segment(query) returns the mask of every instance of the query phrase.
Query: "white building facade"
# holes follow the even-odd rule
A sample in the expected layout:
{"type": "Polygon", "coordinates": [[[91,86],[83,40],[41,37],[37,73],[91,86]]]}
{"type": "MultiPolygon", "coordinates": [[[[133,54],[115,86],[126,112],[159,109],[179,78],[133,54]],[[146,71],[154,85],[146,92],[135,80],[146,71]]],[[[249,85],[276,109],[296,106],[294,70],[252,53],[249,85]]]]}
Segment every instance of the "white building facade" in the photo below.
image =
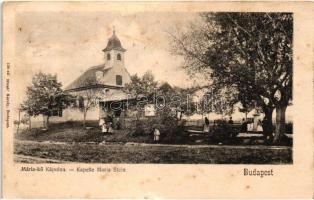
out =
{"type": "Polygon", "coordinates": [[[88,102],[88,95],[95,94],[97,93],[99,102],[87,112],[86,120],[97,120],[101,117],[106,114],[105,104],[109,102],[126,100],[129,97],[127,93],[123,91],[124,86],[131,82],[131,77],[125,66],[125,55],[126,49],[123,48],[120,41],[113,30],[113,35],[109,39],[106,48],[103,49],[104,55],[104,63],[100,65],[94,66],[89,68],[69,85],[65,89],[66,92],[76,97],[77,101],[76,106],[63,110],[63,118],[67,120],[82,120],[83,118],[82,108],[88,102]]]}

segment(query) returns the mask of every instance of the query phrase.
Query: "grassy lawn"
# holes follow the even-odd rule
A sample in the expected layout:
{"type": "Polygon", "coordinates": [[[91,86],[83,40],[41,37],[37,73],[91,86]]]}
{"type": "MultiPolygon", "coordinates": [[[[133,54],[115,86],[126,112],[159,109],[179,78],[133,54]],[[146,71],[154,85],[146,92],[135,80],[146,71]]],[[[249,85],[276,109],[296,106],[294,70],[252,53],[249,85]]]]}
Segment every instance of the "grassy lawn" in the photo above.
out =
{"type": "Polygon", "coordinates": [[[115,144],[107,144],[103,145],[86,143],[53,143],[31,142],[24,142],[20,141],[15,143],[15,154],[29,156],[33,156],[48,159],[54,159],[63,161],[93,163],[170,163],[168,164],[177,163],[222,164],[275,164],[292,163],[292,151],[290,147],[247,146],[248,147],[224,146],[180,146],[171,145],[167,146],[158,146],[154,145],[144,146],[138,146],[115,144]]]}
{"type": "Polygon", "coordinates": [[[152,136],[131,136],[127,130],[120,130],[111,135],[103,134],[94,122],[88,122],[89,129],[84,129],[80,122],[65,122],[67,123],[52,124],[49,130],[36,129],[19,131],[21,132],[15,135],[14,153],[18,156],[17,162],[41,163],[58,162],[112,163],[178,163],[223,164],[279,164],[283,163],[292,164],[292,147],[284,146],[278,147],[259,145],[236,145],[232,146],[216,145],[205,145],[201,146],[195,145],[127,145],[125,143],[152,143],[152,136]]]}
{"type": "MultiPolygon", "coordinates": [[[[18,134],[16,132],[14,137],[19,140],[39,141],[40,142],[44,141],[65,142],[90,142],[99,143],[104,141],[109,142],[114,142],[125,143],[129,142],[142,143],[153,143],[153,134],[147,134],[132,135],[134,132],[134,130],[114,130],[113,134],[103,134],[98,126],[98,121],[88,121],[87,124],[88,129],[84,129],[81,122],[67,121],[69,122],[64,122],[54,123],[50,124],[49,130],[44,130],[41,128],[34,128],[30,130],[26,129],[20,130],[18,134]]],[[[169,137],[162,133],[160,143],[173,144],[218,144],[220,141],[213,140],[213,137],[209,137],[205,138],[201,136],[197,136],[189,137],[184,134],[180,134],[169,137]],[[201,142],[196,143],[197,140],[201,142]]],[[[242,137],[232,138],[232,140],[223,140],[220,142],[224,144],[241,145],[239,146],[248,145],[263,145],[263,140],[259,137],[251,136],[246,137],[242,137]]],[[[292,141],[291,139],[280,145],[287,146],[292,146],[292,141]]],[[[217,137],[220,133],[216,135],[217,137]]]]}
{"type": "Polygon", "coordinates": [[[43,141],[68,142],[100,142],[104,141],[111,142],[120,142],[124,143],[129,142],[152,142],[152,138],[149,136],[139,136],[133,137],[129,135],[129,131],[125,130],[117,130],[112,134],[107,134],[101,133],[100,129],[95,122],[88,122],[87,125],[91,129],[84,129],[81,123],[77,122],[68,122],[62,123],[51,124],[49,130],[42,130],[42,128],[35,128],[30,131],[28,130],[22,130],[19,134],[15,134],[15,138],[20,140],[43,141]]]}

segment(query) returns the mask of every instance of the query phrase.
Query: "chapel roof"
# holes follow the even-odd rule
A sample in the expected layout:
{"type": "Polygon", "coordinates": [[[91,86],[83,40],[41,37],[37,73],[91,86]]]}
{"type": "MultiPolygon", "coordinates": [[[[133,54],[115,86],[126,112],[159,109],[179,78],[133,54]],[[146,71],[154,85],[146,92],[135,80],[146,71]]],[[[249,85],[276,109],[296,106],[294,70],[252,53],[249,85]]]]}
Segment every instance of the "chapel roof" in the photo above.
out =
{"type": "Polygon", "coordinates": [[[102,85],[104,84],[99,83],[96,78],[96,72],[99,71],[103,72],[103,75],[107,74],[111,68],[106,68],[104,64],[100,65],[91,67],[87,70],[80,76],[76,79],[69,85],[64,89],[67,90],[72,90],[76,89],[102,85]]]}
{"type": "Polygon", "coordinates": [[[105,49],[103,49],[104,53],[105,51],[116,50],[123,51],[123,52],[127,50],[123,48],[120,41],[118,37],[116,36],[115,31],[113,31],[113,35],[109,38],[107,45],[105,49]]]}

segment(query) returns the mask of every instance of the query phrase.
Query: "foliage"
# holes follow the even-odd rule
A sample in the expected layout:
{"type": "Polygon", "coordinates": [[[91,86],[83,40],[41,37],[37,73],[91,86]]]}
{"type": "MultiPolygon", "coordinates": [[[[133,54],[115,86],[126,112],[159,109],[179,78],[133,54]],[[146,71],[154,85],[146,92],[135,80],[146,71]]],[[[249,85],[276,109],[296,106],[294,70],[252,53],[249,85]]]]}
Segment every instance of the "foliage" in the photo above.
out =
{"type": "Polygon", "coordinates": [[[201,99],[199,108],[201,108],[201,112],[203,113],[207,113],[214,112],[223,116],[230,115],[234,112],[234,104],[238,102],[238,93],[236,89],[237,88],[230,88],[226,87],[222,88],[218,88],[210,87],[211,89],[204,92],[204,94],[201,99]]]}
{"type": "Polygon", "coordinates": [[[206,77],[211,77],[214,87],[219,88],[235,88],[241,96],[237,96],[239,101],[248,108],[254,103],[262,108],[271,124],[272,109],[276,108],[278,118],[276,122],[276,136],[277,141],[284,132],[284,124],[285,109],[292,98],[292,41],[293,25],[291,13],[201,13],[202,20],[194,23],[189,31],[171,35],[173,39],[173,49],[174,53],[184,56],[185,61],[184,68],[191,73],[203,73],[206,77]]]}
{"type": "MultiPolygon", "coordinates": [[[[191,115],[197,112],[197,103],[193,100],[196,91],[200,90],[200,88],[198,87],[182,88],[176,87],[172,87],[169,83],[165,82],[158,89],[156,93],[156,97],[163,97],[164,101],[165,101],[166,105],[164,105],[165,109],[168,109],[171,114],[175,113],[176,111],[180,111],[184,113],[186,115],[191,115]]],[[[157,104],[162,102],[160,98],[156,99],[157,104]]]]}
{"type": "Polygon", "coordinates": [[[240,125],[230,124],[228,123],[224,120],[216,120],[214,126],[210,129],[210,133],[209,142],[212,143],[213,143],[234,144],[238,142],[239,139],[236,138],[236,136],[240,131],[241,133],[241,127],[240,125]]]}
{"type": "Polygon", "coordinates": [[[142,77],[140,77],[136,74],[131,76],[131,83],[125,85],[125,90],[135,96],[144,96],[148,98],[150,100],[152,100],[152,97],[157,87],[158,82],[156,81],[151,71],[147,71],[142,77]]]}
{"type": "Polygon", "coordinates": [[[61,88],[62,84],[57,81],[56,75],[46,74],[40,72],[35,74],[32,80],[32,84],[27,87],[26,94],[26,100],[21,104],[20,109],[25,112],[30,116],[36,116],[42,114],[43,116],[47,116],[47,123],[50,115],[51,117],[53,109],[63,109],[70,105],[71,98],[69,95],[65,94],[61,88]]]}
{"type": "Polygon", "coordinates": [[[198,87],[186,88],[172,87],[169,83],[165,82],[161,84],[156,81],[153,75],[150,71],[147,71],[141,78],[136,74],[131,77],[132,82],[126,85],[124,90],[129,93],[130,93],[134,96],[138,97],[138,100],[147,100],[143,103],[153,103],[159,107],[163,107],[166,106],[173,109],[180,110],[186,115],[190,115],[196,112],[196,107],[193,103],[192,97],[194,92],[200,88],[196,88],[198,87]]]}

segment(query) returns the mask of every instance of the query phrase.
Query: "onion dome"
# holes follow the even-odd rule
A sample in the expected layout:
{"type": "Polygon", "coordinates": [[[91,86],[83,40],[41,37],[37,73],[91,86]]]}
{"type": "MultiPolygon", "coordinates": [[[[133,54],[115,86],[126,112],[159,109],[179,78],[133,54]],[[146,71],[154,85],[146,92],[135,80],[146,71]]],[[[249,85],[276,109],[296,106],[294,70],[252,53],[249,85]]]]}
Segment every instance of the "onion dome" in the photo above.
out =
{"type": "Polygon", "coordinates": [[[114,50],[123,51],[123,52],[127,50],[123,48],[120,41],[116,35],[115,36],[115,31],[113,31],[113,35],[109,38],[107,45],[105,49],[103,49],[104,53],[106,51],[114,50]]]}

